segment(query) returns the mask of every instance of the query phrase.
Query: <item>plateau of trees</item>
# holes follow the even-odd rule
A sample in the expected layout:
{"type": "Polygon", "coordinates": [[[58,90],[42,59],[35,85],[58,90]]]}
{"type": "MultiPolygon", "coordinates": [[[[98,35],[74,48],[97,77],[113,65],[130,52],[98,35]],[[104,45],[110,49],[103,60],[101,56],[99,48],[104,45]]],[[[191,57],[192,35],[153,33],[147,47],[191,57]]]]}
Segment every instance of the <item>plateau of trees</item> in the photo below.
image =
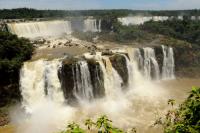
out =
{"type": "Polygon", "coordinates": [[[39,10],[27,8],[20,8],[16,9],[4,9],[0,10],[0,19],[19,19],[26,18],[24,19],[37,18],[42,18],[57,17],[61,18],[71,16],[87,16],[102,17],[106,17],[110,16],[110,17],[114,16],[121,17],[131,15],[142,15],[149,16],[147,15],[162,16],[178,16],[182,14],[183,14],[186,16],[200,16],[200,10],[196,9],[192,10],[181,10],[167,11],[169,10],[161,11],[143,10],[129,10],[125,9],[107,10],[39,10]]]}
{"type": "Polygon", "coordinates": [[[12,97],[18,97],[19,93],[16,93],[20,90],[18,88],[19,76],[19,72],[22,65],[24,61],[30,59],[34,49],[32,44],[29,41],[29,40],[23,38],[19,38],[15,35],[13,35],[7,32],[0,32],[0,94],[1,100],[0,105],[1,107],[1,104],[6,104],[11,98],[12,97]]]}
{"type": "Polygon", "coordinates": [[[167,36],[175,38],[182,40],[184,40],[191,43],[200,45],[200,21],[196,21],[185,18],[184,20],[169,20],[161,22],[150,21],[140,26],[140,29],[148,32],[151,33],[161,34],[167,36]]]}

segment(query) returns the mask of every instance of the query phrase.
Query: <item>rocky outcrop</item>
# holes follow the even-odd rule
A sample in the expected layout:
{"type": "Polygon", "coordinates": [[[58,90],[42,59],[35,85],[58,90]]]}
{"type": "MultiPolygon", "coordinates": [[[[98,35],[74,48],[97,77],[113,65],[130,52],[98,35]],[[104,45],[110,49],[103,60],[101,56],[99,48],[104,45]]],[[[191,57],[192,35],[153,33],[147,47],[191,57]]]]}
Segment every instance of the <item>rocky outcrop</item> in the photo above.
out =
{"type": "Polygon", "coordinates": [[[21,94],[18,83],[12,83],[14,84],[4,85],[0,85],[0,100],[1,98],[0,103],[0,107],[4,106],[8,104],[15,103],[16,101],[20,101],[21,97],[21,94]]]}
{"type": "Polygon", "coordinates": [[[121,78],[122,78],[123,82],[122,86],[124,87],[128,85],[128,78],[129,78],[128,74],[129,76],[128,72],[126,60],[124,56],[125,55],[118,54],[116,54],[110,57],[110,62],[111,60],[112,65],[116,71],[117,71],[121,78]]]}
{"type": "Polygon", "coordinates": [[[62,66],[58,73],[58,76],[61,83],[61,87],[63,91],[65,99],[67,99],[67,103],[77,103],[77,99],[75,97],[73,93],[74,84],[73,73],[73,67],[77,64],[75,63],[79,60],[71,57],[66,59],[62,62],[62,66]]]}
{"type": "MultiPolygon", "coordinates": [[[[77,86],[75,83],[77,79],[75,79],[75,76],[78,75],[78,77],[81,77],[81,73],[78,72],[77,67],[79,70],[81,69],[78,63],[79,62],[84,60],[86,59],[80,58],[82,57],[76,58],[70,57],[72,58],[67,58],[62,62],[62,66],[58,73],[60,82],[61,82],[61,86],[64,94],[65,99],[67,99],[67,103],[74,104],[75,104],[78,102],[74,92],[74,88],[78,87],[77,86]]],[[[101,98],[105,95],[104,82],[103,73],[98,62],[92,59],[88,59],[87,61],[89,72],[91,79],[88,80],[91,80],[92,90],[92,91],[94,98],[101,98]]],[[[83,89],[85,88],[80,88],[83,89]]],[[[81,81],[81,78],[80,79],[81,81]]]]}
{"type": "Polygon", "coordinates": [[[175,67],[176,65],[175,70],[176,76],[181,77],[200,77],[200,47],[198,46],[193,47],[187,46],[183,46],[185,47],[174,47],[175,67]]]}
{"type": "Polygon", "coordinates": [[[156,46],[154,47],[156,59],[159,65],[159,69],[162,70],[163,62],[163,57],[164,59],[163,55],[164,57],[163,52],[163,51],[161,46],[156,46]]]}

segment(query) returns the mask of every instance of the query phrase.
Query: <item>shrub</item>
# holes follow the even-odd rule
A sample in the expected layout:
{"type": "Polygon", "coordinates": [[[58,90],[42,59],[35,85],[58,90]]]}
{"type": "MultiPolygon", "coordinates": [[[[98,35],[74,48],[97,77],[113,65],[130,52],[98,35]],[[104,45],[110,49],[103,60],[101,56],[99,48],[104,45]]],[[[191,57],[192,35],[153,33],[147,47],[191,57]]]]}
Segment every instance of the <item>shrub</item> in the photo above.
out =
{"type": "Polygon", "coordinates": [[[163,125],[165,133],[199,133],[200,129],[200,88],[193,87],[191,92],[188,98],[176,109],[173,108],[175,101],[171,99],[167,102],[172,106],[172,109],[168,111],[168,112],[165,117],[164,120],[161,120],[161,118],[155,122],[157,123],[155,124],[159,124],[163,125]]]}

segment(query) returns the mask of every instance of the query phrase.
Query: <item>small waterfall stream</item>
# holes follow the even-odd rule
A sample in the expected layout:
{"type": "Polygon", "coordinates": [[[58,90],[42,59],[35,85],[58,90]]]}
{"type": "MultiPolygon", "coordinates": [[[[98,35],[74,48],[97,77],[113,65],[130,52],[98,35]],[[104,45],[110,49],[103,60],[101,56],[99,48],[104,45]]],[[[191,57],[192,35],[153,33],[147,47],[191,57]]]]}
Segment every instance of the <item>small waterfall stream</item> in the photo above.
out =
{"type": "Polygon", "coordinates": [[[173,49],[172,47],[167,47],[163,45],[162,44],[163,56],[164,56],[162,70],[162,78],[165,79],[173,79],[175,78],[174,71],[175,67],[174,62],[175,64],[174,60],[174,56],[173,49]]]}

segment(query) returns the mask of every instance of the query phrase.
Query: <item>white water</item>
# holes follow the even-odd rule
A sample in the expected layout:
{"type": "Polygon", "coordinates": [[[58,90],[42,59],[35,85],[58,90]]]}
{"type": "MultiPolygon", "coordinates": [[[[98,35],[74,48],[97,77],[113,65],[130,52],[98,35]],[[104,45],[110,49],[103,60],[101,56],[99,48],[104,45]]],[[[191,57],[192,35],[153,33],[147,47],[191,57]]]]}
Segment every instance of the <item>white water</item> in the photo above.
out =
{"type": "MultiPolygon", "coordinates": [[[[81,123],[89,117],[94,118],[98,117],[104,114],[108,115],[110,119],[112,119],[115,125],[127,129],[135,126],[138,127],[141,132],[147,132],[151,123],[153,125],[154,114],[156,111],[164,108],[163,106],[169,97],[167,92],[162,87],[157,85],[151,79],[151,70],[159,80],[159,69],[155,55],[155,51],[151,48],[144,48],[144,58],[138,49],[130,48],[126,50],[129,58],[125,56],[129,75],[129,85],[127,91],[122,91],[121,85],[123,81],[116,70],[113,67],[108,56],[102,56],[100,52],[95,55],[84,54],[87,59],[93,59],[98,62],[103,73],[105,92],[105,97],[101,99],[93,99],[93,95],[90,72],[89,71],[87,61],[78,61],[73,69],[74,74],[73,75],[74,82],[76,86],[73,88],[73,92],[80,102],[79,107],[74,107],[64,104],[65,101],[59,80],[57,74],[61,66],[61,62],[58,60],[47,61],[41,60],[25,63],[21,71],[20,81],[23,100],[23,105],[30,114],[30,117],[18,115],[14,121],[18,120],[17,123],[20,128],[17,132],[22,133],[49,133],[56,132],[61,129],[65,128],[67,123],[74,121],[81,123]],[[143,65],[144,69],[138,70],[140,65],[143,65]],[[46,89],[47,94],[44,93],[46,89]],[[92,101],[87,101],[92,99],[92,101]]],[[[165,62],[168,64],[174,63],[168,58],[172,58],[173,49],[168,48],[165,62]]],[[[170,68],[170,65],[166,65],[164,68],[170,68]]]]}
{"type": "Polygon", "coordinates": [[[151,79],[152,76],[150,75],[153,73],[154,78],[158,80],[159,78],[160,72],[158,63],[155,56],[155,52],[154,49],[150,48],[144,48],[144,74],[147,79],[151,79]]]}
{"type": "Polygon", "coordinates": [[[85,100],[89,100],[93,98],[94,97],[93,94],[91,80],[90,73],[88,67],[88,65],[86,61],[81,61],[77,63],[73,69],[73,77],[75,86],[74,87],[73,91],[76,97],[80,100],[85,99],[85,100]]]}
{"type": "Polygon", "coordinates": [[[47,37],[52,36],[50,37],[60,36],[64,34],[71,34],[72,32],[71,26],[71,22],[67,21],[62,21],[57,20],[59,21],[49,21],[33,22],[15,23],[8,24],[8,28],[10,32],[19,36],[20,37],[34,38],[39,37],[47,37]]]}
{"type": "Polygon", "coordinates": [[[103,69],[104,74],[105,84],[104,82],[106,95],[108,97],[112,97],[114,96],[115,98],[117,93],[118,95],[120,91],[121,93],[121,88],[122,80],[121,78],[115,69],[113,68],[109,58],[107,57],[103,57],[103,59],[105,62],[105,66],[101,64],[103,64],[104,63],[100,63],[101,68],[103,69]]]}
{"type": "Polygon", "coordinates": [[[146,22],[151,20],[156,21],[164,21],[169,19],[169,17],[165,16],[127,16],[129,17],[118,18],[118,21],[122,23],[122,25],[128,25],[126,26],[131,25],[137,25],[144,24],[146,22]]]}
{"type": "Polygon", "coordinates": [[[162,74],[162,78],[165,79],[173,79],[175,78],[174,71],[175,67],[174,62],[174,57],[173,48],[164,46],[162,44],[163,55],[164,57],[163,61],[162,74]]]}
{"type": "Polygon", "coordinates": [[[91,32],[101,32],[101,20],[91,19],[85,19],[84,22],[84,32],[90,31],[91,32]]]}
{"type": "Polygon", "coordinates": [[[39,61],[31,62],[26,62],[23,67],[20,73],[20,86],[21,92],[23,99],[23,105],[28,112],[32,112],[39,102],[46,100],[44,99],[48,99],[54,102],[61,104],[64,102],[63,92],[61,90],[61,86],[57,74],[60,66],[60,62],[57,60],[52,61],[38,60],[39,61]],[[47,96],[45,93],[46,90],[47,96]]]}

